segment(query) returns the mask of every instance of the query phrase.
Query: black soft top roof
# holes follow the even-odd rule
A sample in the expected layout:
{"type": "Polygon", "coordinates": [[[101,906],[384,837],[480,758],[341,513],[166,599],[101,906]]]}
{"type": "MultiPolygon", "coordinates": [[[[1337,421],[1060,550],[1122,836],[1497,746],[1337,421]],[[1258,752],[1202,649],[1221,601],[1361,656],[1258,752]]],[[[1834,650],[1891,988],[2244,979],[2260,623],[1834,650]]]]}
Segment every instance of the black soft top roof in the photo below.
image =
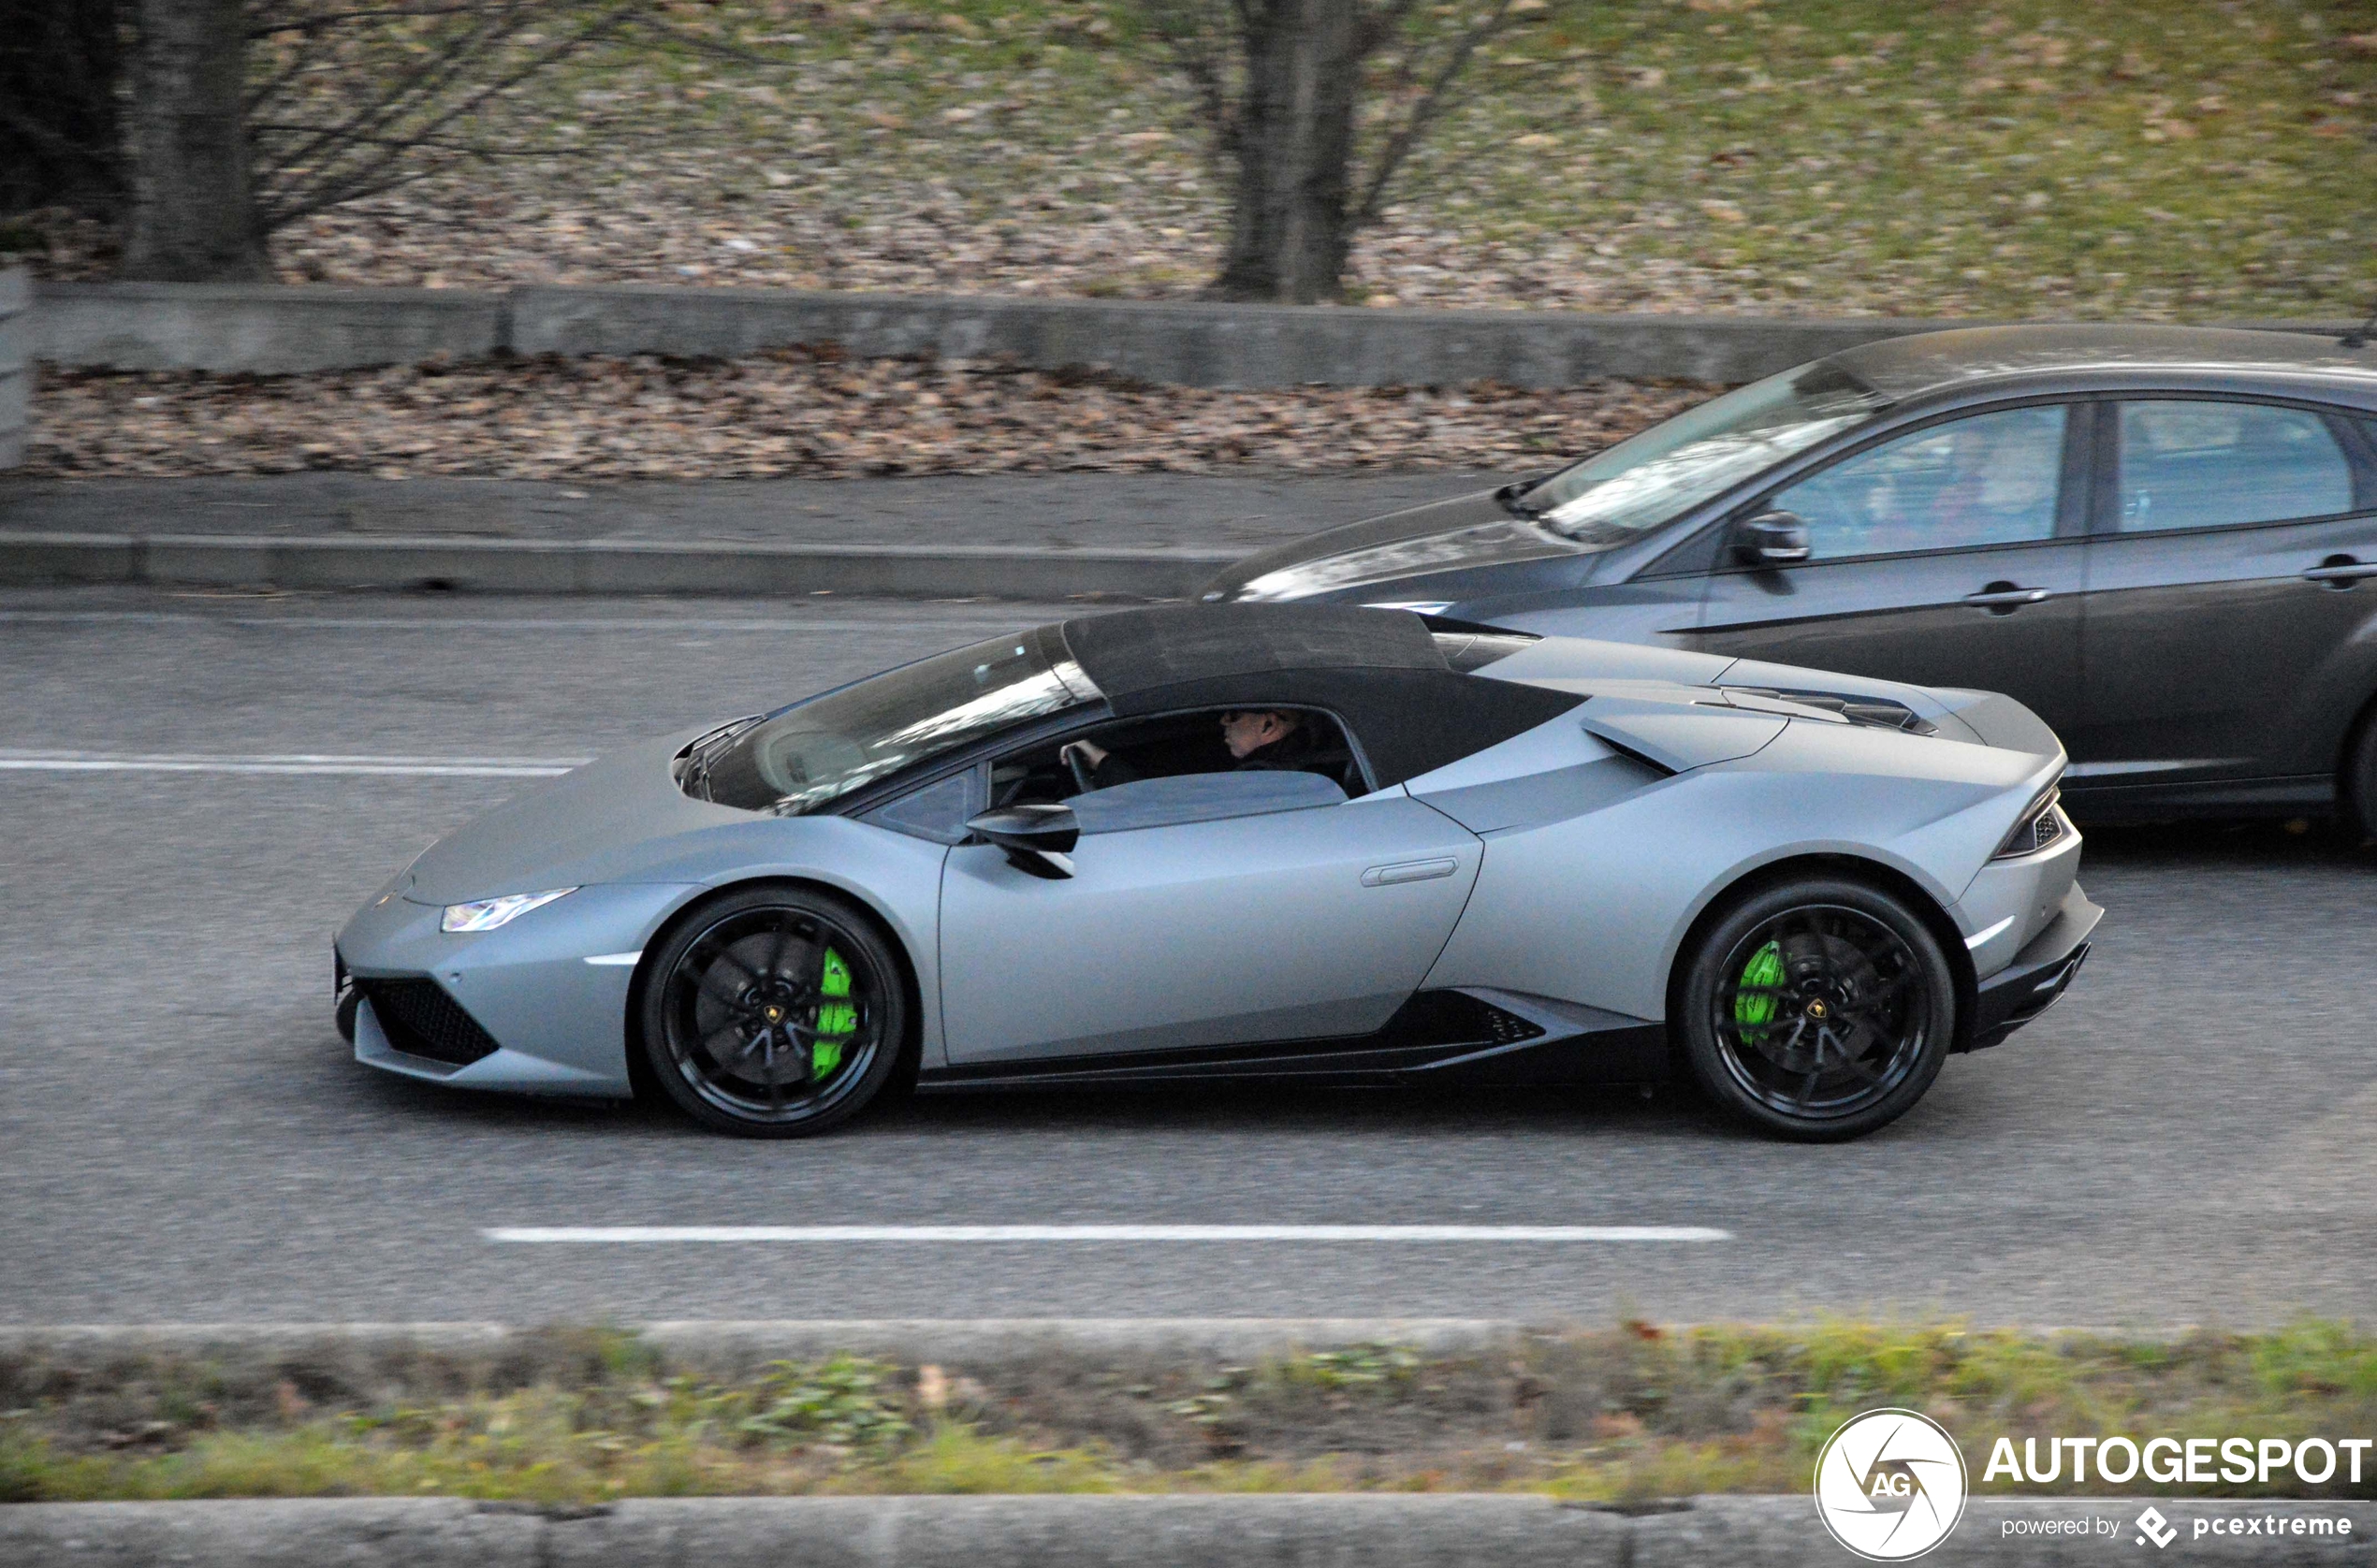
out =
{"type": "Polygon", "coordinates": [[[1327,604],[1239,603],[1157,608],[1069,620],[1061,627],[1067,646],[1088,675],[1111,700],[1184,681],[1294,669],[1448,669],[1422,618],[1410,612],[1327,604]]]}
{"type": "Polygon", "coordinates": [[[1556,717],[1583,699],[1569,693],[1456,673],[1450,667],[1424,620],[1409,612],[1337,605],[1239,603],[1157,608],[1068,620],[1060,627],[1066,646],[1119,718],[1214,706],[1306,705],[1334,711],[1349,724],[1380,786],[1391,786],[1476,752],[1556,717]]]}

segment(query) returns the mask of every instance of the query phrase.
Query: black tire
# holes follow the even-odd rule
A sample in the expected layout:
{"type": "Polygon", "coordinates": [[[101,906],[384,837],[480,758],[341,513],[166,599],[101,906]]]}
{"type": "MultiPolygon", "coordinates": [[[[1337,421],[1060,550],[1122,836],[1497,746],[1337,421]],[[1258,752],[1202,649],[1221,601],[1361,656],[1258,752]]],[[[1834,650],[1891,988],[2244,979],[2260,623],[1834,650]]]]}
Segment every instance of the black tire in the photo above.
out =
{"type": "Polygon", "coordinates": [[[803,887],[765,885],[726,893],[696,907],[661,946],[644,985],[639,1019],[645,1053],[654,1077],[680,1109],[709,1128],[756,1139],[817,1135],[853,1117],[877,1096],[897,1070],[909,1032],[908,1002],[897,955],[872,920],[842,899],[803,887]]]}
{"type": "Polygon", "coordinates": [[[2371,705],[2347,755],[2339,788],[2347,827],[2355,832],[2362,842],[2377,837],[2377,704],[2371,705]]]}
{"type": "Polygon", "coordinates": [[[1872,886],[1845,879],[1803,878],[1767,887],[1742,899],[1708,926],[1685,959],[1679,1014],[1684,1054],[1694,1078],[1725,1111],[1768,1132],[1799,1141],[1835,1141],[1864,1136],[1894,1121],[1918,1101],[1936,1077],[1955,1031],[1957,1000],[1953,970],[1925,922],[1900,898],[1872,886]]]}

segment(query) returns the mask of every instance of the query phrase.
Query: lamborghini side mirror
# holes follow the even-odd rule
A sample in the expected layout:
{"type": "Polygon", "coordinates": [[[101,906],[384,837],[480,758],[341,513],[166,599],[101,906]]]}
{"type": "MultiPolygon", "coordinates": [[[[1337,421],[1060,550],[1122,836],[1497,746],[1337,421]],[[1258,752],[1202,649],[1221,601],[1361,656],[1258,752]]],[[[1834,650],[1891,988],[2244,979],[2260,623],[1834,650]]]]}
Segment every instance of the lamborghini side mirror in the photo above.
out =
{"type": "Polygon", "coordinates": [[[1010,863],[1028,874],[1049,879],[1070,878],[1074,873],[1070,855],[1079,837],[1079,826],[1070,806],[1057,804],[1028,804],[996,808],[970,818],[965,826],[981,839],[1004,849],[1010,863]]]}
{"type": "Polygon", "coordinates": [[[1771,510],[1741,520],[1734,526],[1730,541],[1731,552],[1736,560],[1751,567],[1772,568],[1807,561],[1812,552],[1809,532],[1804,520],[1789,511],[1771,510]]]}

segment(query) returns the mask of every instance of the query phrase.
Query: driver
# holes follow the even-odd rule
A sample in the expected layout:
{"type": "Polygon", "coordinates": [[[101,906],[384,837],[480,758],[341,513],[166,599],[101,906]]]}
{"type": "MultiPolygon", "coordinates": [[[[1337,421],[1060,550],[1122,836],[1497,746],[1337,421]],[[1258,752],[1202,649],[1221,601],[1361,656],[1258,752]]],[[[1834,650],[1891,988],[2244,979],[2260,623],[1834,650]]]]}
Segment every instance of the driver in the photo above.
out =
{"type": "MultiPolygon", "coordinates": [[[[1220,715],[1221,737],[1233,761],[1233,770],[1291,770],[1297,767],[1308,738],[1299,715],[1276,710],[1229,710],[1220,715]]],[[[1145,777],[1143,771],[1093,742],[1083,740],[1070,743],[1058,753],[1062,760],[1085,773],[1092,788],[1101,789],[1145,777]]]]}

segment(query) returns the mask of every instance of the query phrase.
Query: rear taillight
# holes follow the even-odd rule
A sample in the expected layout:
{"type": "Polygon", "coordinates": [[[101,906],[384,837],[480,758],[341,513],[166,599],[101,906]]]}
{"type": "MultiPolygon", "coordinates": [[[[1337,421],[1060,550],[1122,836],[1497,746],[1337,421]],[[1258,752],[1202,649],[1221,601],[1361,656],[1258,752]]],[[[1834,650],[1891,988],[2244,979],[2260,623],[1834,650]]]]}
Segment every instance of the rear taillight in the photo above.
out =
{"type": "Polygon", "coordinates": [[[1994,859],[2019,858],[2043,850],[2064,837],[2072,829],[2059,808],[2060,791],[2051,786],[2027,807],[2019,823],[1995,851],[1994,859]]]}

